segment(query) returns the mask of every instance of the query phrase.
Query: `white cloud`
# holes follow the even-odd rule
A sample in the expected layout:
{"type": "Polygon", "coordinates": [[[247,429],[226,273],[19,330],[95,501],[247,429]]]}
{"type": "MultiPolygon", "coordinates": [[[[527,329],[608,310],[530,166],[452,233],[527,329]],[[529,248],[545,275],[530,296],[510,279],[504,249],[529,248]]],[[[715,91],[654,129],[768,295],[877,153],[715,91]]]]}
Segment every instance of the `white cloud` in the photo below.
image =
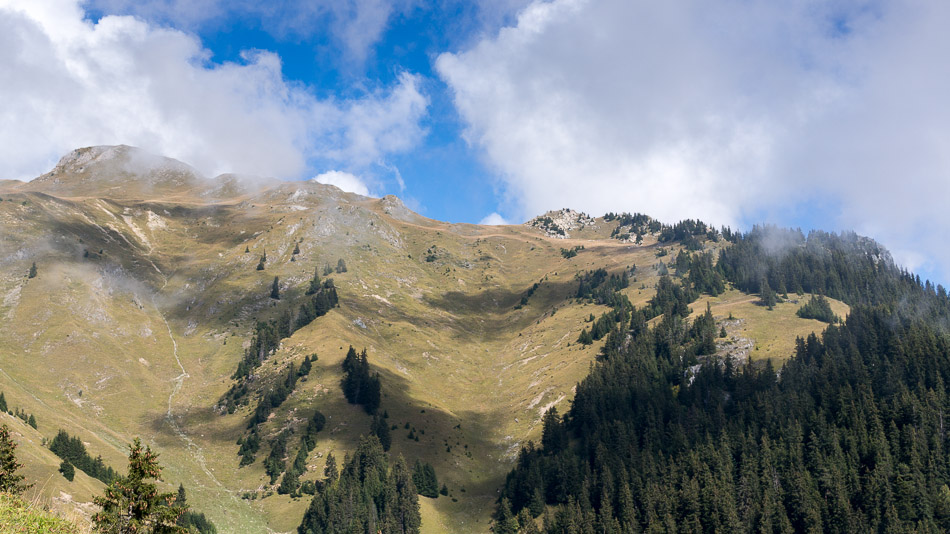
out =
{"type": "Polygon", "coordinates": [[[335,186],[344,191],[364,196],[370,196],[369,190],[366,184],[359,177],[347,172],[333,170],[321,174],[313,178],[312,180],[322,184],[326,184],[335,186]]]}
{"type": "Polygon", "coordinates": [[[88,21],[77,0],[0,1],[0,101],[4,102],[0,124],[0,158],[4,178],[28,179],[48,170],[61,155],[78,146],[125,143],[183,160],[210,175],[228,171],[299,178],[315,159],[349,169],[384,160],[387,155],[412,148],[425,134],[419,123],[426,113],[428,99],[421,93],[419,78],[404,72],[392,87],[348,100],[319,100],[309,90],[283,78],[279,56],[265,51],[247,51],[243,63],[208,64],[209,54],[195,37],[173,29],[155,27],[133,17],[103,17],[96,25],[88,21]]]}
{"type": "Polygon", "coordinates": [[[493,212],[482,219],[478,224],[483,225],[507,225],[512,224],[508,221],[501,215],[496,212],[493,212]]]}
{"type": "Polygon", "coordinates": [[[950,249],[941,246],[950,236],[950,212],[944,205],[950,194],[950,106],[943,105],[950,90],[950,65],[943,56],[950,47],[950,36],[941,23],[950,17],[950,3],[838,2],[709,1],[655,2],[556,0],[535,2],[521,13],[516,23],[465,52],[440,55],[435,67],[454,93],[454,103],[467,124],[466,139],[481,149],[500,177],[510,212],[525,217],[566,205],[594,213],[609,211],[642,211],[669,221],[695,216],[721,224],[734,224],[766,216],[785,217],[823,205],[824,226],[852,227],[890,244],[900,260],[910,263],[923,256],[936,260],[945,280],[950,279],[950,249]]]}

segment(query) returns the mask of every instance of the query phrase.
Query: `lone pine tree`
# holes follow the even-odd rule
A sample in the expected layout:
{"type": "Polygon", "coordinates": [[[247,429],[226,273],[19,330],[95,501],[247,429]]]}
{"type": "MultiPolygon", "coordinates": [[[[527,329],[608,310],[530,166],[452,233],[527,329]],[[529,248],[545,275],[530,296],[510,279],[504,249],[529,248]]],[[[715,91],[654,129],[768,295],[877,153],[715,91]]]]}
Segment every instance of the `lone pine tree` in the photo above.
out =
{"type": "Polygon", "coordinates": [[[24,480],[24,476],[16,473],[22,465],[16,460],[15,451],[17,445],[11,438],[9,429],[5,424],[0,426],[0,492],[15,494],[19,494],[33,486],[30,484],[20,484],[24,480]]]}
{"type": "Polygon", "coordinates": [[[130,446],[128,475],[117,479],[107,486],[103,495],[94,498],[94,503],[102,509],[92,517],[97,531],[113,534],[123,534],[142,533],[159,534],[186,533],[185,529],[177,525],[177,521],[186,508],[176,503],[177,497],[176,493],[159,493],[153,480],[161,480],[161,468],[157,460],[158,455],[147,446],[143,447],[138,437],[130,446]]]}

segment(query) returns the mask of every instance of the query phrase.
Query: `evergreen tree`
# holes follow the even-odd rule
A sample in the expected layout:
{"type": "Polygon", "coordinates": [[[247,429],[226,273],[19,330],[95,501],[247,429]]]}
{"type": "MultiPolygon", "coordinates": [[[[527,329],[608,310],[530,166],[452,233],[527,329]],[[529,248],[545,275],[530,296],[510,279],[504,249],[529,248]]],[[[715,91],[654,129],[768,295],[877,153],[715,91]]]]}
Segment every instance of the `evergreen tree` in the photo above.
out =
{"type": "Polygon", "coordinates": [[[36,264],[37,263],[33,262],[29,270],[28,277],[29,278],[31,279],[36,277],[37,275],[37,269],[36,264]]]}
{"type": "Polygon", "coordinates": [[[759,290],[761,302],[764,305],[771,311],[777,302],[777,298],[775,292],[770,287],[767,279],[763,279],[760,284],[760,290],[759,290]]]}
{"type": "Polygon", "coordinates": [[[305,295],[312,295],[318,292],[321,287],[320,276],[317,268],[315,268],[314,273],[307,290],[305,295]]]}
{"type": "Polygon", "coordinates": [[[431,498],[438,498],[439,494],[439,489],[438,480],[434,469],[430,463],[422,463],[417,460],[413,467],[412,479],[417,489],[419,495],[431,498]]]}
{"type": "Polygon", "coordinates": [[[518,522],[511,509],[509,501],[506,497],[502,497],[495,518],[494,526],[492,530],[494,534],[518,534],[519,528],[518,522]]]}
{"type": "Polygon", "coordinates": [[[292,252],[292,255],[296,255],[300,253],[299,245],[296,243],[295,242],[295,246],[292,252]]]}
{"type": "Polygon", "coordinates": [[[338,261],[336,268],[336,272],[339,273],[343,273],[347,272],[347,267],[345,262],[341,257],[338,261]]]}
{"type": "Polygon", "coordinates": [[[0,492],[3,492],[17,495],[30,488],[32,484],[25,485],[20,483],[24,480],[24,476],[15,473],[22,465],[16,459],[15,452],[17,445],[11,438],[9,429],[4,423],[0,427],[0,492]]]}
{"type": "Polygon", "coordinates": [[[260,260],[256,268],[256,270],[261,271],[265,269],[266,255],[263,255],[260,260]]]}
{"type": "Polygon", "coordinates": [[[585,327],[582,331],[576,342],[586,345],[591,345],[594,341],[590,333],[585,327]]]}
{"type": "Polygon", "coordinates": [[[128,475],[114,481],[106,487],[104,495],[93,498],[95,503],[102,508],[92,518],[97,531],[112,534],[140,533],[145,534],[185,533],[185,530],[177,525],[177,520],[186,509],[175,503],[176,493],[159,493],[152,480],[161,480],[160,476],[161,468],[157,460],[157,455],[147,446],[143,447],[140,441],[137,437],[130,446],[128,475]]]}
{"type": "Polygon", "coordinates": [[[35,418],[33,414],[30,414],[27,422],[32,428],[37,429],[37,423],[35,418]]]}
{"type": "Polygon", "coordinates": [[[331,451],[327,456],[324,469],[324,475],[326,478],[328,483],[331,484],[335,482],[339,476],[338,469],[336,463],[336,461],[331,451]]]}
{"type": "Polygon", "coordinates": [[[371,427],[371,432],[379,439],[384,451],[388,451],[391,446],[392,439],[389,425],[385,419],[378,414],[374,415],[371,427]]]}
{"type": "Polygon", "coordinates": [[[803,318],[814,319],[828,323],[833,324],[840,322],[840,318],[835,315],[831,308],[830,303],[822,294],[813,295],[807,303],[803,304],[801,308],[796,312],[799,317],[803,318]]]}
{"type": "Polygon", "coordinates": [[[4,413],[8,411],[8,408],[6,400],[4,396],[3,392],[0,392],[0,413],[4,413]]]}
{"type": "Polygon", "coordinates": [[[67,461],[63,459],[59,467],[59,471],[69,482],[73,481],[75,474],[75,470],[73,466],[67,461]]]}
{"type": "Polygon", "coordinates": [[[275,276],[272,285],[271,289],[270,298],[277,300],[280,300],[280,295],[279,280],[278,276],[275,276]]]}

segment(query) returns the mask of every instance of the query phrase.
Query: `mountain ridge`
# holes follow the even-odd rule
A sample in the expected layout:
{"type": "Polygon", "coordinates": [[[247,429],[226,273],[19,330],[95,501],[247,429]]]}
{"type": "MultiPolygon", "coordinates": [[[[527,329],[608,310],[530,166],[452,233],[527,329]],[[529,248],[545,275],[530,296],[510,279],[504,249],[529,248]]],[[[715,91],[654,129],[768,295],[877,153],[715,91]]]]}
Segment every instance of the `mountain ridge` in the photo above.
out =
{"type": "MultiPolygon", "coordinates": [[[[139,195],[61,197],[37,190],[3,190],[0,205],[0,318],[0,390],[37,415],[41,435],[49,438],[61,427],[85,440],[113,466],[122,466],[124,444],[138,434],[168,458],[167,479],[186,483],[191,500],[225,529],[289,531],[299,523],[307,500],[274,494],[262,465],[271,445],[285,430],[298,437],[315,409],[327,415],[327,430],[319,436],[301,481],[318,480],[329,452],[341,459],[371,427],[372,418],[342,398],[340,364],[348,346],[367,349],[372,369],[382,377],[382,407],[395,427],[392,454],[431,463],[451,495],[422,501],[423,532],[485,532],[498,490],[522,443],[540,438],[542,414],[551,406],[564,409],[604,343],[578,344],[579,334],[612,308],[578,296],[578,277],[597,270],[632,280],[621,292],[636,306],[648,303],[659,280],[687,247],[676,240],[676,227],[637,225],[651,220],[593,218],[568,210],[552,211],[522,225],[495,226],[443,223],[412,212],[395,197],[366,198],[313,182],[281,182],[243,196],[200,196],[184,190],[165,200],[139,195]],[[235,381],[231,378],[258,323],[273,320],[301,305],[314,272],[334,279],[341,305],[284,338],[248,383],[250,403],[229,414],[220,410],[220,401],[235,381]],[[238,445],[258,402],[311,353],[319,356],[312,372],[260,426],[263,448],[252,465],[238,468],[238,445]],[[640,243],[613,234],[619,227],[642,232],[640,243]],[[31,262],[37,262],[37,277],[26,278],[31,262]],[[270,297],[276,278],[281,300],[270,297]],[[546,218],[544,229],[531,223],[546,218]],[[347,271],[336,272],[341,259],[347,271]]],[[[710,301],[714,309],[744,317],[729,332],[762,348],[748,357],[779,358],[792,345],[788,335],[819,329],[818,321],[795,318],[793,303],[780,304],[770,317],[744,294],[733,291],[710,301]],[[777,317],[786,322],[781,333],[766,324],[777,317]]],[[[705,225],[686,232],[703,248],[714,255],[729,243],[708,237],[705,225]]],[[[36,469],[54,480],[44,491],[51,495],[71,488],[53,472],[36,469]]],[[[87,162],[80,164],[89,182],[117,180],[116,174],[97,175],[87,162]]],[[[835,313],[846,313],[835,300],[835,313]]]]}

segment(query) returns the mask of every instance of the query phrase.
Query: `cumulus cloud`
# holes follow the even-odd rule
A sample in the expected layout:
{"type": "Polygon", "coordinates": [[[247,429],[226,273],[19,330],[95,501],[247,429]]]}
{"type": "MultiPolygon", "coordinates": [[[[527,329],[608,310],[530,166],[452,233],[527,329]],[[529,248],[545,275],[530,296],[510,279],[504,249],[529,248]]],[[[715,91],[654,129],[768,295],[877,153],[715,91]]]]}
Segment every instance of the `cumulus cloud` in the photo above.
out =
{"type": "Polygon", "coordinates": [[[371,196],[368,187],[359,177],[347,172],[333,170],[323,173],[313,178],[312,180],[322,184],[326,184],[335,186],[344,191],[364,196],[371,196]]]}
{"type": "Polygon", "coordinates": [[[950,18],[950,4],[851,1],[826,3],[760,0],[656,2],[558,0],[536,1],[523,10],[514,24],[461,53],[440,55],[435,67],[453,92],[455,104],[467,126],[466,136],[498,173],[507,201],[503,211],[522,218],[566,205],[594,213],[609,211],[642,211],[669,221],[696,216],[718,224],[741,224],[761,218],[794,218],[795,214],[814,212],[819,226],[852,228],[879,238],[912,268],[922,256],[937,261],[944,280],[950,279],[950,249],[938,247],[950,234],[950,211],[943,206],[950,193],[950,106],[943,105],[950,90],[950,66],[943,57],[950,38],[942,23],[950,18]]]}
{"type": "Polygon", "coordinates": [[[483,225],[507,225],[512,223],[508,221],[501,215],[496,212],[493,212],[482,219],[478,224],[483,225]]]}
{"type": "Polygon", "coordinates": [[[0,101],[4,102],[0,127],[0,158],[5,178],[27,179],[47,171],[61,155],[78,146],[125,143],[180,159],[211,175],[229,171],[300,178],[314,162],[335,162],[335,167],[354,168],[379,161],[415,145],[425,135],[420,123],[429,104],[417,76],[403,72],[393,86],[350,99],[318,99],[307,89],[284,78],[279,57],[267,51],[247,50],[240,63],[210,64],[209,54],[194,36],[172,29],[157,27],[130,16],[107,16],[92,24],[77,0],[0,1],[0,101]]]}

